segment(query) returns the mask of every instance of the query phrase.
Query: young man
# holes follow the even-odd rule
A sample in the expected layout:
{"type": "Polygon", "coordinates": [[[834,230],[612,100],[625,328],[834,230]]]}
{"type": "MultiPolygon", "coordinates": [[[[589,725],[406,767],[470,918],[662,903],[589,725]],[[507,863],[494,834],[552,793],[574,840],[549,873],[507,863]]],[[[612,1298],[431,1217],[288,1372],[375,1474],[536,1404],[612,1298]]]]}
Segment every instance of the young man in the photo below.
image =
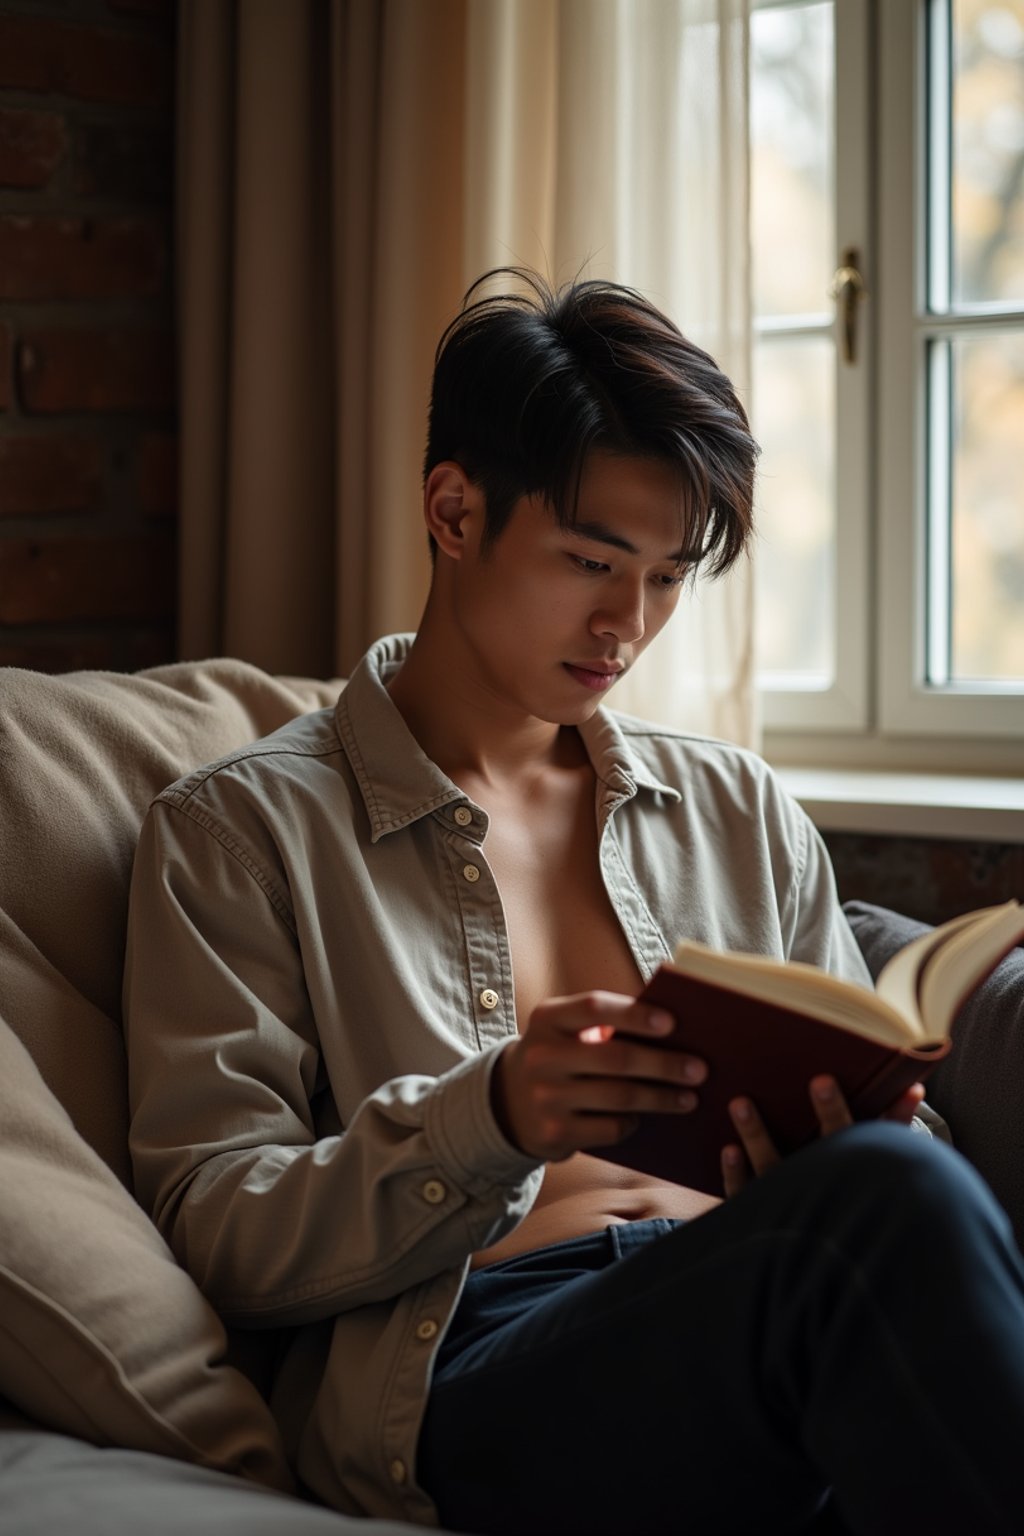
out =
{"type": "MultiPolygon", "coordinates": [[[[274,1393],[304,1483],[337,1508],[485,1532],[626,1533],[802,1530],[836,1512],[851,1532],[885,1536],[915,1516],[933,1532],[1019,1530],[1024,1506],[1017,1438],[1024,1421],[1024,1274],[1006,1222],[962,1160],[899,1123],[853,1127],[834,1083],[812,1080],[822,1141],[780,1164],[752,1104],[736,1103],[724,1203],[608,1164],[589,1152],[627,1134],[638,1111],[692,1112],[706,1065],[647,1043],[673,1025],[634,998],[683,934],[724,947],[803,959],[866,982],[819,839],[758,758],[730,746],[609,714],[604,697],[670,617],[695,569],[725,569],[749,536],[755,448],[735,393],[716,365],[638,294],[583,282],[553,295],[536,279],[526,295],[472,301],[442,339],[435,372],[423,502],[436,564],[419,633],[380,641],[360,664],[337,704],[169,788],[148,815],[134,877],[125,988],[137,1192],[180,1258],[230,1323],[297,1328],[274,1393]]],[[[891,1108],[893,1122],[910,1122],[919,1088],[891,1108]]]]}

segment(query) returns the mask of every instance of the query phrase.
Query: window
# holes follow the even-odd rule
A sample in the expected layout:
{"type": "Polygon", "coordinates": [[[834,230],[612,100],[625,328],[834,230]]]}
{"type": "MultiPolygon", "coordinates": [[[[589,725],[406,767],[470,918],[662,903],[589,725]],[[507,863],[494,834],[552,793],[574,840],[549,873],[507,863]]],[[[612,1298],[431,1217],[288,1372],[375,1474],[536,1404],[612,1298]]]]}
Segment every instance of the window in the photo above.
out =
{"type": "Polygon", "coordinates": [[[755,345],[753,417],[762,445],[759,647],[770,748],[790,757],[1004,769],[1024,739],[1024,0],[755,0],[751,22],[751,130],[755,345]]]}

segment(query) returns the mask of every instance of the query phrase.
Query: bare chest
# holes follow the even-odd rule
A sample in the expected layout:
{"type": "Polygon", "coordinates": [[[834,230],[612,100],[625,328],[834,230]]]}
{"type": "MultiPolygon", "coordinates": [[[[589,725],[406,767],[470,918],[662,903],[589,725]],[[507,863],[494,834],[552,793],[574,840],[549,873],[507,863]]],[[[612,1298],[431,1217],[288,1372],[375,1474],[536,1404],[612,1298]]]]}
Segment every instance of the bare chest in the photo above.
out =
{"type": "Polygon", "coordinates": [[[561,807],[544,806],[492,818],[484,849],[501,895],[511,950],[517,1019],[521,1030],[541,1000],[597,988],[635,996],[641,985],[641,977],[602,880],[592,788],[587,791],[561,807]]]}

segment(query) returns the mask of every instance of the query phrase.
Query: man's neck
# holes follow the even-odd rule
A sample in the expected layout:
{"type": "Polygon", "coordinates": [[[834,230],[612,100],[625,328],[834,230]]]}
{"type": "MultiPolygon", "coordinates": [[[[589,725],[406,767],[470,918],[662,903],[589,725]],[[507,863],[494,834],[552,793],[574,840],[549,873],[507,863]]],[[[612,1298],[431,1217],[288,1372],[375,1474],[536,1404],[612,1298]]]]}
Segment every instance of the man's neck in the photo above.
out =
{"type": "Polygon", "coordinates": [[[565,727],[514,711],[507,703],[489,692],[484,683],[433,643],[429,633],[421,628],[403,665],[388,685],[389,694],[423,751],[457,784],[469,779],[501,789],[526,786],[538,773],[576,766],[587,757],[575,727],[565,727]]]}

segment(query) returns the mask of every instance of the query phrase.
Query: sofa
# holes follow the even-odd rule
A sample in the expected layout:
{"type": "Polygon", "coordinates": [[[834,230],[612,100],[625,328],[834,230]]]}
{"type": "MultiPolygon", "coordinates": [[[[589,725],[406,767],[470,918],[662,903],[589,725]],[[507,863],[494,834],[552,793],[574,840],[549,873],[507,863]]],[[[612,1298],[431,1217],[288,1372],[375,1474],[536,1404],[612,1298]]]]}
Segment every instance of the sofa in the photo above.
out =
{"type": "MultiPolygon", "coordinates": [[[[59,1530],[102,1536],[145,1529],[150,1536],[348,1536],[364,1526],[297,1497],[274,1421],[259,1390],[272,1367],[275,1335],[229,1336],[131,1196],[127,1138],[126,1069],[120,1029],[120,987],[131,862],[142,817],[154,793],[186,771],[274,730],[297,714],[332,703],[342,684],[272,678],[241,662],[212,660],[127,675],[83,672],[58,677],[0,668],[0,1536],[51,1536],[59,1530]]],[[[409,1527],[375,1521],[386,1536],[409,1527]]]]}
{"type": "MultiPolygon", "coordinates": [[[[275,678],[237,660],[174,664],[131,675],[86,671],[57,676],[0,668],[0,1536],[41,1536],[72,1527],[81,1536],[116,1536],[143,1526],[151,1536],[341,1536],[354,1536],[358,1523],[312,1504],[295,1489],[264,1395],[273,1373],[275,1335],[230,1336],[132,1198],[127,1145],[126,1075],[120,1024],[120,985],[131,860],[141,820],[153,795],[180,775],[277,728],[295,715],[334,702],[342,682],[275,678]]],[[[1024,1051],[1024,951],[1012,954],[961,1013],[955,1050],[931,1080],[929,1098],[1002,1200],[1024,1241],[1024,1162],[1019,1149],[1024,1051]]],[[[852,902],[846,912],[873,972],[922,926],[880,908],[852,902]]],[[[384,1536],[410,1527],[375,1521],[384,1536]]]]}

